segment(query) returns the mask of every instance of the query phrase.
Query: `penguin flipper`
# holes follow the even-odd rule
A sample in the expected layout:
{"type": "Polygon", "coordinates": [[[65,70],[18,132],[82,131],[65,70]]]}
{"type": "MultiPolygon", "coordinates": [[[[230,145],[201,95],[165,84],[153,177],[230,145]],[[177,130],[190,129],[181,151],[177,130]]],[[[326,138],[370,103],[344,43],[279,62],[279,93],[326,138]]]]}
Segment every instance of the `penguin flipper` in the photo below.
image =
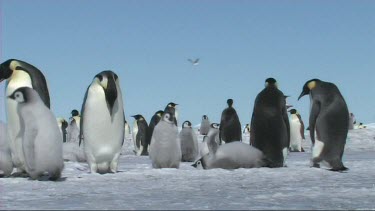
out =
{"type": "Polygon", "coordinates": [[[36,128],[26,128],[25,130],[25,134],[23,137],[23,151],[25,158],[25,162],[29,170],[32,171],[36,170],[35,161],[35,152],[34,145],[36,137],[37,137],[38,131],[36,128]]]}
{"type": "Polygon", "coordinates": [[[320,103],[318,101],[314,101],[311,108],[309,120],[309,127],[311,140],[314,145],[315,142],[315,127],[317,118],[320,112],[320,103]]]}

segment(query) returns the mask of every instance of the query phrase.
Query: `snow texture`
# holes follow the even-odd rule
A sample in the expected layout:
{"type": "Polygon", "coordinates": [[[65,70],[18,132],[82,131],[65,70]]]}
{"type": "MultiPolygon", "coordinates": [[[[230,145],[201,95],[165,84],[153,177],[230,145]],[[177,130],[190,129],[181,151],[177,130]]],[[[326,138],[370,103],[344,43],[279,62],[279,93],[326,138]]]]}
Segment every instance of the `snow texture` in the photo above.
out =
{"type": "MultiPolygon", "coordinates": [[[[310,168],[309,160],[311,156],[309,135],[306,133],[307,140],[302,142],[306,152],[300,152],[290,153],[287,159],[287,168],[262,168],[227,170],[222,169],[200,170],[193,168],[190,163],[181,163],[180,169],[152,169],[149,157],[145,156],[135,156],[133,152],[133,145],[131,140],[125,141],[120,161],[119,172],[115,174],[90,174],[87,163],[66,162],[61,181],[56,182],[46,181],[34,181],[27,178],[0,178],[0,209],[149,209],[296,209],[375,209],[375,153],[375,124],[371,124],[365,129],[350,130],[343,159],[349,170],[343,173],[329,171],[324,168],[310,168]]],[[[243,139],[248,143],[249,137],[243,139]]],[[[201,135],[198,142],[202,141],[201,135]]]]}

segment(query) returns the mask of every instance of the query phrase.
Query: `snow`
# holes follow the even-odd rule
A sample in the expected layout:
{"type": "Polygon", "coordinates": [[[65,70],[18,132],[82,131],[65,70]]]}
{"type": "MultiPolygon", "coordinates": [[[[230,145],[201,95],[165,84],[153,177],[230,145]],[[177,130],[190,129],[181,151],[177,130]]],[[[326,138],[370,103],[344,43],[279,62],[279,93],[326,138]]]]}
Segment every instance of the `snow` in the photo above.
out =
{"type": "MultiPolygon", "coordinates": [[[[309,159],[311,155],[308,134],[303,144],[306,152],[289,154],[286,168],[263,168],[228,170],[221,169],[199,170],[192,167],[190,163],[182,163],[179,169],[152,169],[150,159],[144,156],[139,158],[133,154],[133,144],[131,140],[126,140],[120,160],[119,172],[115,174],[90,174],[86,163],[66,162],[62,180],[57,182],[45,181],[33,181],[26,178],[0,178],[0,209],[371,209],[375,210],[375,162],[374,158],[375,144],[375,124],[369,124],[367,129],[350,130],[344,156],[344,164],[350,169],[344,173],[333,172],[325,169],[310,168],[309,159]]],[[[203,136],[199,136],[200,142],[203,136]]],[[[244,137],[247,143],[248,137],[244,137]]]]}

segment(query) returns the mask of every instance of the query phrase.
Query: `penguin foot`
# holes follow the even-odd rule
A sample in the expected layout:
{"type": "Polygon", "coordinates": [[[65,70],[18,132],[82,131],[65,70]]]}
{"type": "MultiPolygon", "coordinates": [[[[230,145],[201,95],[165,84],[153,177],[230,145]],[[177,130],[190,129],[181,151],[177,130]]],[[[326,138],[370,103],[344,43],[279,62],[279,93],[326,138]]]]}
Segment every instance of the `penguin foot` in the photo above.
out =
{"type": "Polygon", "coordinates": [[[16,172],[12,174],[11,173],[11,177],[17,177],[26,178],[30,176],[25,172],[16,172]]]}
{"type": "Polygon", "coordinates": [[[343,166],[338,168],[333,168],[329,170],[332,171],[343,173],[347,171],[348,170],[349,170],[347,167],[343,166]]]}
{"type": "Polygon", "coordinates": [[[316,163],[313,163],[311,166],[311,167],[316,168],[320,168],[320,164],[316,163]]]}

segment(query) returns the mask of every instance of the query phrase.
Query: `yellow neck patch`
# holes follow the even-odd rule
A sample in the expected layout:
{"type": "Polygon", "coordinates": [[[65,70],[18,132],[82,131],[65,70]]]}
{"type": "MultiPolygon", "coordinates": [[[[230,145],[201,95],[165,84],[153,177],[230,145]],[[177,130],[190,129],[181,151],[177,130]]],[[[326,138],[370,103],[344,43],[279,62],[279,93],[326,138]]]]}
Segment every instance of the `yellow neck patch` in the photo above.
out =
{"type": "Polygon", "coordinates": [[[316,81],[312,81],[307,84],[309,85],[307,85],[310,90],[314,89],[316,86],[316,81]]]}

